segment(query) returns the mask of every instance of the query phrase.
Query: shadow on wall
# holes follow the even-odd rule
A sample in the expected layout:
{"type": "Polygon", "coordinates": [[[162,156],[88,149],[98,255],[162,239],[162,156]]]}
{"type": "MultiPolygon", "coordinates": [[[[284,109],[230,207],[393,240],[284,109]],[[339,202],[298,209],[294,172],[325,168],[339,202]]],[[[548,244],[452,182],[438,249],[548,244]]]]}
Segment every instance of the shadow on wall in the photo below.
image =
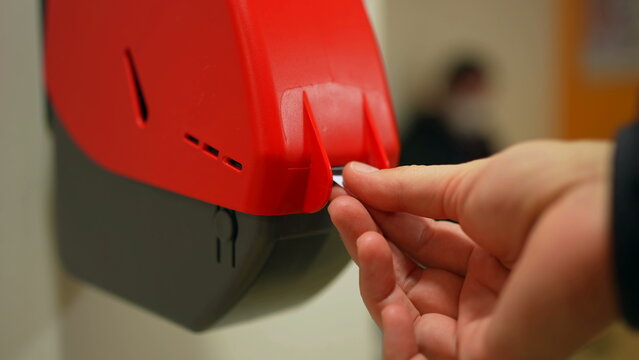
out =
{"type": "Polygon", "coordinates": [[[255,320],[212,329],[201,333],[193,333],[132,305],[103,292],[79,283],[63,274],[59,281],[59,299],[61,358],[65,360],[148,359],[160,360],[179,359],[199,360],[222,359],[226,360],[243,359],[327,359],[331,358],[370,359],[379,358],[379,333],[363,308],[356,290],[357,274],[355,266],[351,264],[327,289],[304,305],[255,320]]]}
{"type": "Polygon", "coordinates": [[[94,289],[85,287],[67,275],[60,274],[58,281],[61,334],[61,358],[67,360],[96,359],[181,359],[202,360],[216,358],[215,354],[203,345],[203,337],[190,332],[156,317],[120,300],[94,289]]]}

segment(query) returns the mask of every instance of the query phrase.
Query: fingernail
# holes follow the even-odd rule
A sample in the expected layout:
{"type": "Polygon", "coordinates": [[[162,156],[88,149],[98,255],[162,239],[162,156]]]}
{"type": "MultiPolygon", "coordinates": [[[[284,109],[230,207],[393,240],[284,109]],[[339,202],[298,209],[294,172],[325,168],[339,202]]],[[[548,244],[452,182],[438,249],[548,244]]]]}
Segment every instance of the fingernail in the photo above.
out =
{"type": "Polygon", "coordinates": [[[354,161],[350,163],[350,167],[354,170],[361,173],[369,173],[373,172],[378,171],[378,169],[374,167],[364,163],[354,161]]]}

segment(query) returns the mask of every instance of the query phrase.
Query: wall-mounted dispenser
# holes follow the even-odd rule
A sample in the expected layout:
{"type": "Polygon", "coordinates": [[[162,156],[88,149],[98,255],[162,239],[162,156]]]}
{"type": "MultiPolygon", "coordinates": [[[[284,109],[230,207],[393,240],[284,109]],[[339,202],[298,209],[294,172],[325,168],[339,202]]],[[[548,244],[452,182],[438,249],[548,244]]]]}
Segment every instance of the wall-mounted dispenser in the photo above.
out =
{"type": "Polygon", "coordinates": [[[382,168],[396,164],[400,146],[379,51],[361,0],[190,0],[186,1],[126,0],[49,0],[46,7],[45,26],[46,79],[56,144],[56,219],[59,251],[65,267],[76,276],[191,329],[199,331],[217,323],[236,320],[293,304],[317,292],[346,264],[347,258],[324,210],[332,187],[332,168],[356,159],[382,168]]]}

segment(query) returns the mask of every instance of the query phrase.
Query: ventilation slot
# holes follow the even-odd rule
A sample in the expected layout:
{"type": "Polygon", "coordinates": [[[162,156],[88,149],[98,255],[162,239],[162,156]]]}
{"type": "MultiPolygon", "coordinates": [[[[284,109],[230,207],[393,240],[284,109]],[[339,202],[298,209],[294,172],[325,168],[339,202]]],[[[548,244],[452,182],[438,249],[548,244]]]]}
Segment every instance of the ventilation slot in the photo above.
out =
{"type": "Polygon", "coordinates": [[[219,155],[219,150],[207,144],[204,144],[204,151],[208,154],[212,156],[217,158],[219,155]]]}
{"type": "Polygon", "coordinates": [[[199,139],[189,134],[185,134],[185,139],[191,144],[195,146],[199,146],[200,141],[199,140],[199,139]]]}
{"type": "Polygon", "coordinates": [[[127,48],[125,51],[125,60],[130,80],[132,91],[132,96],[134,97],[134,101],[133,101],[136,112],[138,123],[142,126],[146,124],[148,117],[148,109],[144,94],[142,88],[141,84],[135,64],[131,51],[127,48]]]}
{"type": "Polygon", "coordinates": [[[241,171],[243,168],[242,164],[239,162],[231,158],[227,158],[229,157],[225,158],[225,163],[231,167],[239,171],[241,171]]]}
{"type": "Polygon", "coordinates": [[[232,158],[225,156],[226,154],[221,151],[217,148],[212,146],[189,133],[184,133],[184,140],[192,146],[200,150],[210,158],[223,162],[227,167],[239,172],[243,171],[243,165],[238,161],[232,158]]]}

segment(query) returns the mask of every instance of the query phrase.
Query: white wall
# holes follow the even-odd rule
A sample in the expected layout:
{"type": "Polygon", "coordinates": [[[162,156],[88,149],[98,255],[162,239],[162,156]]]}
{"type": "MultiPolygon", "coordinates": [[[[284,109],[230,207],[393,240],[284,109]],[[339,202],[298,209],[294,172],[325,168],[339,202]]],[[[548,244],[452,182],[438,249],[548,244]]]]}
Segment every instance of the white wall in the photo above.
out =
{"type": "Polygon", "coordinates": [[[360,300],[357,288],[357,275],[353,265],[321,294],[302,306],[252,322],[199,334],[193,334],[100,291],[70,279],[60,269],[55,256],[52,235],[51,195],[52,143],[45,125],[40,65],[39,10],[35,0],[0,0],[0,359],[7,360],[166,359],[372,359],[377,358],[379,337],[360,300]]]}
{"type": "Polygon", "coordinates": [[[558,5],[552,0],[385,0],[384,5],[384,53],[397,114],[401,125],[410,115],[410,108],[417,98],[437,87],[446,61],[461,51],[473,51],[485,57],[493,71],[493,108],[497,131],[496,139],[501,146],[529,138],[552,135],[555,116],[553,69],[553,58],[555,45],[553,7],[558,5]]]}

